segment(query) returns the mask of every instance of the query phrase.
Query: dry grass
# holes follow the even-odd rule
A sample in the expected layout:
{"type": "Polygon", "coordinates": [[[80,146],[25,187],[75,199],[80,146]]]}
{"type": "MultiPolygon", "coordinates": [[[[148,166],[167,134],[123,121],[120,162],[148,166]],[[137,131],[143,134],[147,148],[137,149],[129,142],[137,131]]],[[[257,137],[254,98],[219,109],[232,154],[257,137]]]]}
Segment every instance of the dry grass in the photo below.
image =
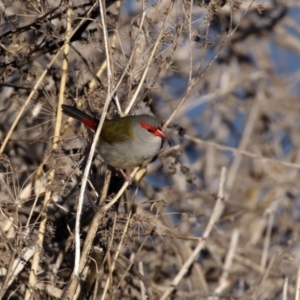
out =
{"type": "MultiPolygon", "coordinates": [[[[300,31],[297,1],[229,1],[175,0],[127,2],[103,1],[0,1],[0,87],[0,299],[272,299],[300,299],[299,212],[299,143],[299,83],[300,31]],[[62,115],[60,107],[62,103],[73,104],[103,120],[118,115],[152,113],[163,121],[168,140],[159,159],[147,167],[147,175],[129,187],[116,170],[108,169],[95,148],[101,124],[95,136],[72,120],[62,115]]],[[[140,175],[145,170],[133,170],[140,175]]]]}

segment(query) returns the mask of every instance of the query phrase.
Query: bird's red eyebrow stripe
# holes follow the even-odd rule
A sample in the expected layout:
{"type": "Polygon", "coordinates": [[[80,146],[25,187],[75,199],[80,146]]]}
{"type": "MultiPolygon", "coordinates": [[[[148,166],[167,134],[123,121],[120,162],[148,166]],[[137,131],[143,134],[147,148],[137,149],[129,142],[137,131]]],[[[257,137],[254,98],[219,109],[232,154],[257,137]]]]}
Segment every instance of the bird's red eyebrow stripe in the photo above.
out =
{"type": "Polygon", "coordinates": [[[157,128],[146,123],[147,122],[140,121],[141,128],[142,127],[148,130],[149,130],[156,136],[158,136],[164,138],[165,136],[164,132],[159,128],[157,128]]]}
{"type": "Polygon", "coordinates": [[[151,132],[155,132],[156,130],[156,128],[146,123],[147,122],[140,121],[140,125],[144,128],[151,131],[151,132]]]}

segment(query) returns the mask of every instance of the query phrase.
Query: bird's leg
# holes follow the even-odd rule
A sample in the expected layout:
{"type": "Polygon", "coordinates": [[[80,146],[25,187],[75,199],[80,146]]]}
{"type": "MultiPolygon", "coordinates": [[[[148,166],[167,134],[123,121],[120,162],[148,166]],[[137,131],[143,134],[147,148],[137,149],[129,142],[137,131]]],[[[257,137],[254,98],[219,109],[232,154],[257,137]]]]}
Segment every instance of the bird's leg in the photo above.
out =
{"type": "Polygon", "coordinates": [[[125,179],[130,185],[132,183],[133,179],[130,175],[126,174],[122,169],[119,169],[119,170],[125,179]]]}

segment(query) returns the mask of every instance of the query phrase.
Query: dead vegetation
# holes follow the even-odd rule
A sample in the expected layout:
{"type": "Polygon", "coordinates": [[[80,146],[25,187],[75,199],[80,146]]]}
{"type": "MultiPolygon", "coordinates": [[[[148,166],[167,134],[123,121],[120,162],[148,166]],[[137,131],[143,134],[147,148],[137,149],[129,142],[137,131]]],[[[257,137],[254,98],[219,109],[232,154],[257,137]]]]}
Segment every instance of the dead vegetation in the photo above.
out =
{"type": "Polygon", "coordinates": [[[300,47],[299,4],[295,1],[187,1],[183,0],[141,1],[35,1],[0,1],[0,84],[1,88],[0,113],[0,299],[9,299],[299,299],[299,174],[299,65],[300,47]],[[89,131],[61,114],[62,103],[73,104],[100,118],[145,112],[154,114],[164,122],[168,139],[164,146],[164,155],[147,167],[147,176],[130,187],[115,170],[108,169],[93,146],[93,137],[89,131]]]}

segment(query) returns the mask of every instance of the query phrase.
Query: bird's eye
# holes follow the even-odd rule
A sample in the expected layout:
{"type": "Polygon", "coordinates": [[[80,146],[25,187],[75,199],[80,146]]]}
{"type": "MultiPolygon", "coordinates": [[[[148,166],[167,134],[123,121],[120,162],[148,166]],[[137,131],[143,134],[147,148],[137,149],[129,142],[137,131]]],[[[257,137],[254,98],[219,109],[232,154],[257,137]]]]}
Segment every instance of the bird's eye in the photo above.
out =
{"type": "Polygon", "coordinates": [[[152,130],[151,129],[147,129],[148,132],[151,133],[152,133],[152,130]]]}

